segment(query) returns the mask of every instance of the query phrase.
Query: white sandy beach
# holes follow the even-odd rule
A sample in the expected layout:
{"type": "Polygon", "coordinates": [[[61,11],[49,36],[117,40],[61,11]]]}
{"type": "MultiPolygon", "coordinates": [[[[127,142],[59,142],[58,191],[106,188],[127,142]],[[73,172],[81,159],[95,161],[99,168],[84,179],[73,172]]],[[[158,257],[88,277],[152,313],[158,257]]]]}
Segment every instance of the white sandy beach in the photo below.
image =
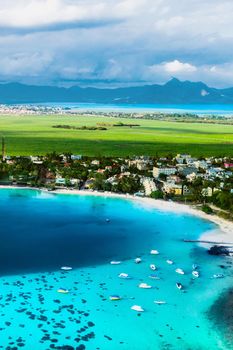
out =
{"type": "MultiPolygon", "coordinates": [[[[208,215],[192,206],[178,203],[170,201],[159,200],[155,200],[150,198],[140,197],[136,197],[131,195],[127,195],[119,194],[108,192],[102,192],[86,190],[58,189],[50,193],[59,194],[93,196],[99,196],[107,198],[109,197],[114,198],[122,198],[135,201],[134,202],[144,206],[148,206],[149,208],[153,208],[164,211],[169,211],[181,214],[181,213],[186,214],[193,215],[212,222],[216,224],[219,227],[211,231],[204,232],[200,239],[204,241],[215,242],[227,244],[233,244],[233,222],[228,221],[221,218],[215,215],[208,215]]],[[[22,187],[4,186],[0,186],[0,189],[32,189],[34,188],[22,187]]],[[[35,188],[34,189],[35,190],[47,191],[48,190],[35,188]]]]}

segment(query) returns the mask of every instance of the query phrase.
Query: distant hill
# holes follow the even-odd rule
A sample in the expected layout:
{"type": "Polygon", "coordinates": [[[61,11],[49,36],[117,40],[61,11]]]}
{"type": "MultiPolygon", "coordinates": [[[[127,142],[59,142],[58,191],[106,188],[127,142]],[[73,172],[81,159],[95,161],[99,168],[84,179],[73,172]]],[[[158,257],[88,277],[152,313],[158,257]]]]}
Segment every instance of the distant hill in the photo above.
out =
{"type": "Polygon", "coordinates": [[[0,84],[0,103],[31,103],[54,102],[76,102],[116,104],[120,103],[129,104],[145,104],[143,103],[154,104],[233,104],[233,88],[221,89],[211,88],[201,82],[181,81],[175,78],[162,85],[157,84],[134,87],[108,89],[106,88],[102,89],[89,87],[87,88],[82,88],[78,86],[74,86],[69,88],[65,88],[49,86],[33,86],[15,83],[0,84]]]}

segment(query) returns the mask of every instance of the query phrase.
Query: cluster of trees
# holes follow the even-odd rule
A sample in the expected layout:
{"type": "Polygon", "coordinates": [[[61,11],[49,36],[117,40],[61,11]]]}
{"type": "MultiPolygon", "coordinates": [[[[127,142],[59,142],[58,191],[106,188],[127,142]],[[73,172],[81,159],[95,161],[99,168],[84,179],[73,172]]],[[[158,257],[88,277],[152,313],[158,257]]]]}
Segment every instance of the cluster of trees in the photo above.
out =
{"type": "Polygon", "coordinates": [[[140,178],[137,176],[123,176],[122,178],[118,179],[116,183],[111,183],[107,181],[106,180],[106,176],[102,174],[96,174],[92,187],[94,190],[103,191],[110,191],[118,193],[126,193],[133,194],[136,192],[140,191],[142,188],[142,186],[140,182],[140,178]]]}
{"type": "Polygon", "coordinates": [[[102,126],[81,126],[79,127],[67,125],[54,125],[53,128],[65,129],[74,130],[87,130],[94,131],[99,130],[103,131],[107,130],[107,128],[102,126]]]}

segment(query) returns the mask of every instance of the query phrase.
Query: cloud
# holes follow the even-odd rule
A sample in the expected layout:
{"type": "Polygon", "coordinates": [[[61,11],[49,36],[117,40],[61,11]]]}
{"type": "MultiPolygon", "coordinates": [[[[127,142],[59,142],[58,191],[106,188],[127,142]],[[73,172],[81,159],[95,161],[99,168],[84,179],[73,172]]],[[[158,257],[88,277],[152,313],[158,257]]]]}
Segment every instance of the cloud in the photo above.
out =
{"type": "Polygon", "coordinates": [[[48,84],[79,83],[96,84],[105,82],[116,84],[160,83],[168,80],[172,75],[181,79],[202,80],[209,84],[217,86],[233,85],[233,77],[231,73],[233,66],[233,2],[228,0],[208,0],[204,1],[198,0],[117,0],[0,0],[0,80],[7,80],[48,84]]]}
{"type": "Polygon", "coordinates": [[[164,63],[163,65],[166,72],[173,74],[180,73],[191,73],[196,71],[197,69],[194,65],[187,63],[183,63],[178,60],[174,60],[174,61],[164,63]]]}

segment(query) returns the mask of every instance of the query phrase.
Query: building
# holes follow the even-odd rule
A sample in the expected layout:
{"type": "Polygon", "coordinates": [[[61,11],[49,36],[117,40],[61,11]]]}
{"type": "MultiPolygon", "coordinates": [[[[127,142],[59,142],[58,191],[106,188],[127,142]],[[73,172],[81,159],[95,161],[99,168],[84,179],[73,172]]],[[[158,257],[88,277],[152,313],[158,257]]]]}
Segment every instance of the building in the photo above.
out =
{"type": "Polygon", "coordinates": [[[177,170],[175,167],[154,167],[153,170],[153,175],[156,179],[157,178],[162,174],[167,175],[167,176],[176,174],[177,170]]]}
{"type": "Polygon", "coordinates": [[[182,186],[182,184],[177,184],[169,182],[164,182],[163,189],[167,194],[172,194],[177,196],[186,195],[190,194],[190,189],[185,185],[182,186]]]}
{"type": "Polygon", "coordinates": [[[203,188],[201,194],[202,192],[202,196],[207,197],[212,197],[212,196],[214,192],[215,192],[219,190],[216,188],[206,187],[208,188],[203,188]]]}
{"type": "Polygon", "coordinates": [[[189,162],[191,158],[191,155],[187,154],[177,154],[177,157],[176,155],[175,159],[178,164],[187,164],[188,160],[189,162]]]}
{"type": "Polygon", "coordinates": [[[71,160],[75,161],[76,160],[81,160],[82,159],[82,155],[71,155],[71,160]]]}
{"type": "Polygon", "coordinates": [[[153,180],[153,179],[147,177],[143,177],[141,180],[141,182],[144,188],[145,194],[146,196],[150,196],[152,192],[153,192],[157,191],[157,187],[154,181],[153,180]]]}
{"type": "Polygon", "coordinates": [[[186,176],[191,174],[199,172],[197,171],[199,170],[195,167],[184,165],[179,165],[178,168],[178,172],[183,175],[186,176]]]}

